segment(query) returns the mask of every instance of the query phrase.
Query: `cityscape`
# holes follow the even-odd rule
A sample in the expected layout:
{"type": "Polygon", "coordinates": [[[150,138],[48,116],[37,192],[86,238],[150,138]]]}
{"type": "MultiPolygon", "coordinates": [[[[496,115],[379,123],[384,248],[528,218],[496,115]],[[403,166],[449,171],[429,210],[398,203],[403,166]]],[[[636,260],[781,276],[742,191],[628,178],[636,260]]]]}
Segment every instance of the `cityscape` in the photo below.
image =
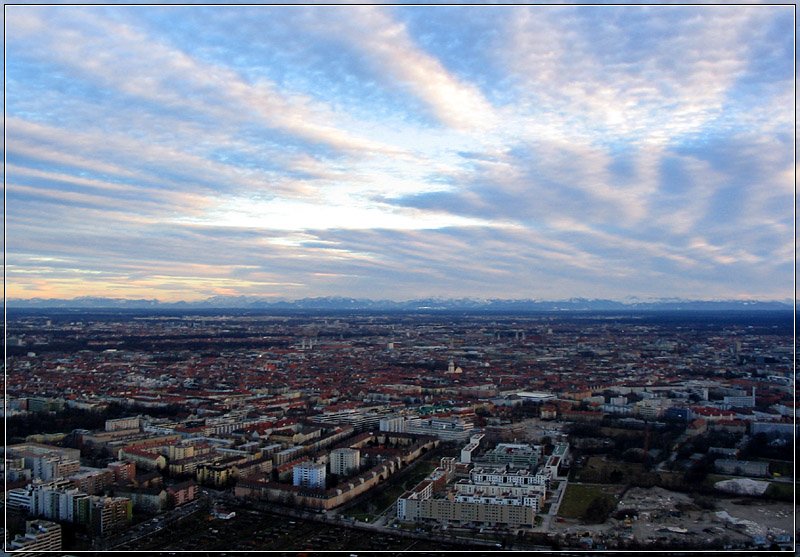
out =
{"type": "Polygon", "coordinates": [[[795,13],[793,5],[58,5],[5,5],[3,552],[31,555],[127,552],[212,554],[274,552],[287,555],[415,553],[797,552],[796,493],[795,13]]]}
{"type": "Polygon", "coordinates": [[[6,505],[11,549],[52,548],[74,550],[318,550],[675,549],[790,549],[794,541],[794,378],[791,310],[488,313],[423,310],[416,312],[288,311],[281,315],[253,311],[51,310],[10,310],[6,410],[6,505]]]}

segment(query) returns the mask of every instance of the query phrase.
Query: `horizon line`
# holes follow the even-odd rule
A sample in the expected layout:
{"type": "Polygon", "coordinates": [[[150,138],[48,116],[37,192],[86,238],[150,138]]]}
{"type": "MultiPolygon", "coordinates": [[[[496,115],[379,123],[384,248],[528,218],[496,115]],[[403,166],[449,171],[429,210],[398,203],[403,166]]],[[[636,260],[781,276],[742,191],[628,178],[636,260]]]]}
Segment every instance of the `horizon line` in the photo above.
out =
{"type": "Polygon", "coordinates": [[[430,300],[452,302],[466,301],[477,302],[522,302],[555,303],[585,301],[604,302],[611,302],[623,304],[650,303],[671,303],[675,302],[688,303],[704,302],[709,303],[731,302],[746,303],[779,303],[792,305],[795,299],[789,297],[781,299],[775,298],[742,297],[714,298],[648,297],[631,296],[624,298],[614,298],[575,296],[563,298],[533,298],[453,296],[425,295],[413,298],[400,299],[361,297],[338,295],[305,296],[297,298],[273,297],[266,295],[212,295],[204,298],[172,300],[167,300],[156,298],[134,298],[88,295],[69,298],[47,297],[4,297],[4,303],[37,301],[70,302],[94,301],[129,302],[152,302],[162,304],[189,304],[210,302],[218,299],[247,300],[253,302],[278,303],[290,303],[319,300],[338,300],[364,302],[382,302],[405,303],[430,300]]]}

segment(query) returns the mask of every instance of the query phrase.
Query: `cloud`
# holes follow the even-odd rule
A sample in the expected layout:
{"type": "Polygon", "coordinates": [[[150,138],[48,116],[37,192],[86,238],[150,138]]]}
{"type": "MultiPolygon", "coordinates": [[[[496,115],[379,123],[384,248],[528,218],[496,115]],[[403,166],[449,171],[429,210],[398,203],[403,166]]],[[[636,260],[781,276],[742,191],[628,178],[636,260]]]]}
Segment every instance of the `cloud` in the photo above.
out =
{"type": "MultiPolygon", "coordinates": [[[[132,97],[146,100],[179,113],[199,114],[217,120],[245,123],[254,117],[264,125],[282,130],[308,141],[325,144],[336,149],[359,152],[398,153],[396,149],[352,135],[337,125],[335,116],[330,109],[306,96],[286,94],[264,78],[252,84],[227,67],[202,63],[164,41],[150,35],[131,24],[122,23],[97,15],[97,10],[53,9],[37,25],[47,27],[49,32],[45,36],[19,33],[15,38],[21,42],[38,44],[29,55],[51,59],[108,88],[118,90],[132,97]]],[[[31,32],[37,27],[30,22],[42,12],[25,12],[27,24],[24,29],[31,32]]]]}
{"type": "Polygon", "coordinates": [[[497,55],[518,80],[520,94],[528,105],[532,119],[542,117],[547,125],[566,137],[588,137],[601,142],[620,139],[663,144],[683,134],[695,132],[724,113],[730,90],[746,73],[753,41],[776,12],[757,7],[730,6],[712,10],[686,7],[634,7],[618,8],[599,6],[590,8],[564,7],[530,8],[522,10],[510,21],[505,41],[497,47],[497,55]],[[557,116],[566,111],[568,118],[557,116]]]}
{"type": "Polygon", "coordinates": [[[793,13],[779,6],[689,6],[209,7],[34,7],[10,6],[7,57],[8,257],[12,291],[43,294],[84,290],[176,298],[223,292],[303,297],[307,295],[564,297],[587,296],[785,297],[792,280],[794,164],[793,13]]]}
{"type": "Polygon", "coordinates": [[[352,47],[369,60],[377,71],[393,87],[403,88],[423,102],[443,124],[457,129],[470,130],[474,129],[481,130],[490,128],[497,124],[497,116],[491,104],[475,85],[460,80],[447,70],[440,61],[423,50],[409,33],[405,24],[394,18],[388,8],[376,6],[349,7],[346,13],[330,18],[324,12],[324,34],[332,34],[352,47]]]}

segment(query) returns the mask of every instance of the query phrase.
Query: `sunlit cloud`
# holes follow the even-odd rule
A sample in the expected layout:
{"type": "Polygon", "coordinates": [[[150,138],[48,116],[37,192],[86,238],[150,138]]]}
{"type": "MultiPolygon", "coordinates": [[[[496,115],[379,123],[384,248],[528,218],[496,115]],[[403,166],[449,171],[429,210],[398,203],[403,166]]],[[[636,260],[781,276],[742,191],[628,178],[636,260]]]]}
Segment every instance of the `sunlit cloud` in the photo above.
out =
{"type": "Polygon", "coordinates": [[[365,229],[386,228],[399,230],[418,229],[433,229],[454,226],[489,226],[489,221],[461,217],[443,212],[440,213],[399,208],[386,204],[371,203],[345,204],[336,204],[309,201],[305,202],[276,199],[265,201],[244,198],[223,201],[205,217],[184,222],[213,224],[217,226],[230,226],[292,231],[305,230],[350,229],[365,229]]]}
{"type": "Polygon", "coordinates": [[[421,100],[444,124],[459,129],[476,128],[481,131],[496,125],[497,117],[492,106],[475,86],[461,81],[445,68],[440,61],[422,49],[409,33],[405,25],[393,17],[386,8],[375,6],[358,6],[348,10],[347,17],[336,18],[332,21],[326,18],[324,24],[324,32],[348,42],[372,62],[376,71],[386,82],[389,87],[401,87],[421,100]],[[370,33],[364,33],[363,29],[369,29],[370,33]]]}

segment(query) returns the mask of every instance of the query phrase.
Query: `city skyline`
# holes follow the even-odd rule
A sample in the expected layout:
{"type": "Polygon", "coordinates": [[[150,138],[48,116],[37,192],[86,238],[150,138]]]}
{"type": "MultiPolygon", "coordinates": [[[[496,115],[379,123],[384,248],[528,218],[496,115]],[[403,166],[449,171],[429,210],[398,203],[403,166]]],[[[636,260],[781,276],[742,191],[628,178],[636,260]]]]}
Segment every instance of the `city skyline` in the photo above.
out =
{"type": "Polygon", "coordinates": [[[214,296],[252,296],[275,300],[325,296],[404,300],[429,296],[492,298],[658,298],[786,300],[793,297],[794,93],[794,13],[791,6],[319,6],[252,7],[144,6],[7,6],[6,11],[6,293],[9,298],[71,298],[82,296],[194,301],[214,296]]]}

